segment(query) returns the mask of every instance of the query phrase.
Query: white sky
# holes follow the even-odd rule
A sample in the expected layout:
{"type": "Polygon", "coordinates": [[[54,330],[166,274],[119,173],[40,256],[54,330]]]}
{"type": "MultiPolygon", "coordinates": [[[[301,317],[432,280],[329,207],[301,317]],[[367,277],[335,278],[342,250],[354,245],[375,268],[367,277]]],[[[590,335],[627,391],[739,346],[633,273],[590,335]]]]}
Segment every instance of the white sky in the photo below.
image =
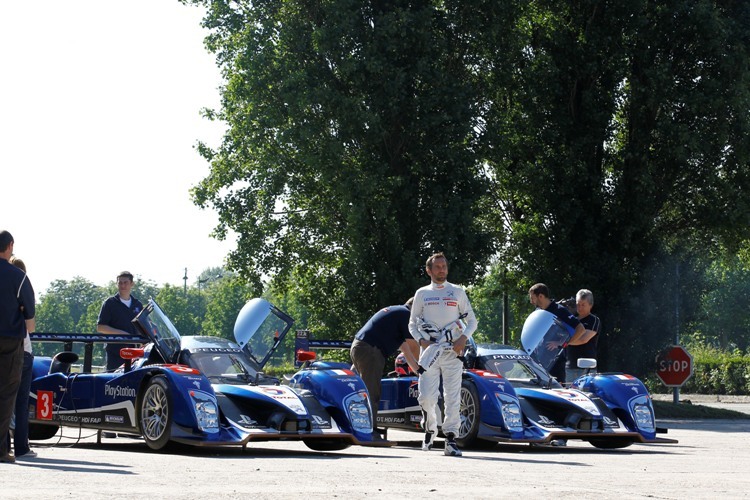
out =
{"type": "Polygon", "coordinates": [[[219,142],[223,127],[199,117],[201,107],[218,108],[220,77],[212,56],[203,47],[204,30],[199,25],[204,9],[182,5],[176,0],[24,0],[0,2],[0,228],[9,230],[15,238],[15,254],[24,260],[38,297],[53,280],[80,276],[104,286],[122,270],[129,270],[139,279],[182,285],[186,267],[190,286],[206,267],[220,266],[235,241],[221,242],[208,236],[218,220],[214,211],[201,210],[190,201],[188,190],[207,175],[209,167],[193,148],[199,139],[215,147],[219,142]]]}

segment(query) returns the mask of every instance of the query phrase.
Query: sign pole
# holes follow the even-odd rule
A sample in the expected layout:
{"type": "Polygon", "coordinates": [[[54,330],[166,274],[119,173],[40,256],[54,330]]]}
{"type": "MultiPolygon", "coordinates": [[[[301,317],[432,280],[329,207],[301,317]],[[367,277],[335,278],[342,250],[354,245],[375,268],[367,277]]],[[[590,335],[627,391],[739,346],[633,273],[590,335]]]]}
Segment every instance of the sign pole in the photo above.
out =
{"type": "MultiPolygon", "coordinates": [[[[675,345],[680,345],[679,332],[679,263],[675,263],[675,268],[676,289],[675,298],[675,345]]],[[[673,387],[673,404],[679,404],[680,387],[681,386],[673,387]]]]}

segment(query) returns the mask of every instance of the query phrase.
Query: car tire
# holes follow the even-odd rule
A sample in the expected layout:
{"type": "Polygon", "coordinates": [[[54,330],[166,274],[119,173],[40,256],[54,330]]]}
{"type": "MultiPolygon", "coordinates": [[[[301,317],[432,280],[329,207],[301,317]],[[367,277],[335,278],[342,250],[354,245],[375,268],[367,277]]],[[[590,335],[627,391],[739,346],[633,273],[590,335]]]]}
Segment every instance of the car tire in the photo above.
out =
{"type": "Polygon", "coordinates": [[[493,445],[496,444],[477,439],[480,422],[480,402],[476,388],[473,383],[467,380],[463,380],[460,393],[460,417],[461,421],[457,441],[460,447],[470,447],[485,443],[493,445]]]}
{"type": "Polygon", "coordinates": [[[610,439],[590,439],[589,442],[592,445],[597,448],[604,449],[614,449],[625,448],[629,446],[634,443],[628,441],[624,441],[621,439],[614,440],[610,439]]]}
{"type": "Polygon", "coordinates": [[[165,376],[155,376],[149,381],[140,403],[139,422],[142,435],[146,443],[152,450],[163,450],[169,442],[173,417],[173,408],[171,396],[165,376]]]}
{"type": "Polygon", "coordinates": [[[303,440],[304,444],[311,449],[317,451],[337,451],[345,449],[351,446],[351,444],[345,441],[341,440],[315,439],[310,439],[306,440],[303,440]]]}
{"type": "Polygon", "coordinates": [[[41,440],[45,440],[53,438],[59,431],[59,425],[29,424],[29,440],[36,441],[41,440]]]}

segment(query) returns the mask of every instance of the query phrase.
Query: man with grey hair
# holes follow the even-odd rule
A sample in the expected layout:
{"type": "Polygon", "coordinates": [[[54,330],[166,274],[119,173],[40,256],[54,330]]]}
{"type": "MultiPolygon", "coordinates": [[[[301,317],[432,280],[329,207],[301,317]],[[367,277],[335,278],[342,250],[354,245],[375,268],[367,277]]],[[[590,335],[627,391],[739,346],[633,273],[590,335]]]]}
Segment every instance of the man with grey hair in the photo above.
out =
{"type": "Polygon", "coordinates": [[[593,293],[587,289],[580,289],[576,295],[576,307],[579,320],[585,329],[584,334],[578,339],[576,344],[568,344],[567,349],[566,380],[571,382],[584,373],[584,370],[577,367],[578,358],[591,358],[596,359],[598,338],[598,334],[601,329],[601,322],[599,318],[590,312],[594,304],[593,293]]]}

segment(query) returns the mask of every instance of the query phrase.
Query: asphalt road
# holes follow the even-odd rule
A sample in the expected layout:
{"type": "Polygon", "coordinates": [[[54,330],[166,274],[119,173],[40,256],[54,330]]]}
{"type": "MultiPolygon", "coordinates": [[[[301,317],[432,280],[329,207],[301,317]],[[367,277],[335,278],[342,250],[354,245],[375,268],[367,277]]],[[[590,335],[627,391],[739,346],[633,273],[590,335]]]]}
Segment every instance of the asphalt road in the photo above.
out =
{"type": "Polygon", "coordinates": [[[92,436],[79,441],[75,432],[67,429],[64,440],[32,443],[40,457],[14,464],[0,464],[0,498],[69,498],[73,499],[104,498],[289,498],[391,498],[403,500],[411,498],[571,498],[622,499],[749,498],[750,494],[749,420],[659,421],[670,430],[665,437],[680,440],[678,444],[636,445],[620,450],[599,450],[586,443],[571,441],[567,448],[532,448],[527,445],[500,445],[489,451],[465,450],[463,458],[445,457],[440,449],[424,453],[419,447],[420,434],[392,431],[388,437],[400,443],[392,448],[353,447],[335,454],[311,451],[299,442],[257,443],[247,448],[183,448],[177,453],[164,454],[150,451],[140,439],[108,439],[98,446],[92,436]]]}

